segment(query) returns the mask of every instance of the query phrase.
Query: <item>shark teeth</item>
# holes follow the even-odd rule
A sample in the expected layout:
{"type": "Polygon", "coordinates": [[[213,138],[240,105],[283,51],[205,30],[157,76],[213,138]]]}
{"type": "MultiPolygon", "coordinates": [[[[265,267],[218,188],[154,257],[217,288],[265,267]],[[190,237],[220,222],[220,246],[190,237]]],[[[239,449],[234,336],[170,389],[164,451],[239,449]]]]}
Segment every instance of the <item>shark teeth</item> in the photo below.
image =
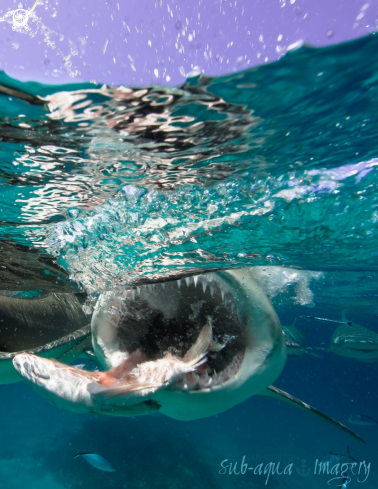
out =
{"type": "Polygon", "coordinates": [[[195,372],[188,373],[180,377],[173,385],[174,389],[189,391],[200,391],[201,389],[212,388],[222,384],[235,377],[235,376],[239,370],[244,358],[244,351],[237,353],[229,365],[218,374],[214,368],[209,376],[209,371],[210,367],[207,367],[206,370],[198,374],[195,372]]]}
{"type": "Polygon", "coordinates": [[[207,371],[205,371],[205,373],[199,375],[199,384],[201,388],[206,388],[211,386],[213,378],[209,376],[207,371]]]}
{"type": "MultiPolygon", "coordinates": [[[[175,287],[179,295],[183,294],[184,299],[192,300],[193,304],[199,307],[206,301],[210,301],[215,309],[220,311],[232,321],[236,320],[242,325],[242,319],[236,299],[227,285],[223,280],[216,278],[213,273],[204,275],[185,277],[175,281],[164,283],[148,284],[130,289],[127,294],[127,300],[133,300],[137,299],[148,300],[148,295],[164,298],[165,294],[159,295],[164,289],[170,291],[175,287]],[[202,285],[198,290],[197,285],[202,285]],[[224,309],[219,309],[221,305],[224,309]]],[[[197,391],[213,389],[233,379],[241,366],[244,356],[244,350],[234,356],[230,363],[222,371],[218,372],[207,363],[202,364],[196,371],[187,373],[171,383],[169,388],[182,391],[197,391]]],[[[229,341],[236,337],[224,335],[214,337],[209,347],[208,357],[212,365],[216,364],[216,356],[218,352],[224,349],[229,341]]],[[[189,318],[195,322],[196,314],[196,309],[192,307],[194,314],[189,318]]]]}
{"type": "MultiPolygon", "coordinates": [[[[200,276],[194,276],[182,278],[175,281],[176,286],[180,291],[183,287],[188,289],[194,285],[195,289],[201,283],[203,294],[205,294],[209,289],[210,296],[214,298],[218,293],[223,304],[233,313],[238,310],[238,308],[234,301],[234,299],[230,292],[220,283],[212,278],[210,273],[208,277],[200,276]]],[[[146,290],[151,293],[159,288],[166,289],[167,283],[163,282],[153,284],[147,284],[142,286],[138,286],[131,290],[131,297],[134,301],[136,296],[140,296],[146,290]]]]}
{"type": "Polygon", "coordinates": [[[185,374],[185,383],[190,391],[196,388],[199,384],[199,375],[193,372],[192,372],[185,374]]]}

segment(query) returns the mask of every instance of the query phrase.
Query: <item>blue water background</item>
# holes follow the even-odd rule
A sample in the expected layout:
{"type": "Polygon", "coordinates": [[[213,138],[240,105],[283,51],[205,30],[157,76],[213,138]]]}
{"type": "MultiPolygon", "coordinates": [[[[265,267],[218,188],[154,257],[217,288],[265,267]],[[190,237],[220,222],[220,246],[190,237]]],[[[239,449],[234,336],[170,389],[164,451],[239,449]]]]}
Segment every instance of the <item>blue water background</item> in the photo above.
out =
{"type": "MultiPolygon", "coordinates": [[[[304,299],[287,284],[271,296],[283,325],[289,325],[300,315],[313,315],[340,320],[342,309],[348,308],[348,318],[377,332],[377,244],[376,221],[377,190],[378,38],[373,36],[341,46],[318,50],[304,48],[272,64],[220,79],[195,78],[179,89],[150,88],[142,97],[151,98],[131,109],[126,94],[89,84],[56,88],[19,83],[2,75],[3,82],[50,99],[50,109],[28,105],[11,97],[1,109],[2,126],[1,238],[49,250],[94,297],[103,289],[141,277],[195,268],[285,265],[324,273],[308,285],[313,295],[304,299]],[[129,113],[134,133],[124,134],[118,126],[129,113]],[[162,115],[155,106],[171,96],[177,97],[162,115]]],[[[378,488],[378,427],[353,427],[368,441],[366,445],[300,411],[272,399],[255,397],[218,416],[191,422],[179,422],[160,416],[129,419],[78,415],[52,407],[22,383],[1,387],[0,483],[8,489],[31,488],[227,488],[260,487],[297,489],[327,487],[328,477],[298,475],[303,459],[310,468],[330,451],[343,454],[349,449],[355,459],[372,463],[369,478],[362,485],[353,479],[349,487],[378,488]],[[264,476],[219,474],[221,460],[240,463],[244,454],[249,465],[281,461],[281,466],[294,462],[292,476],[271,476],[266,486],[264,476]],[[81,460],[72,460],[77,452],[96,452],[110,459],[119,470],[114,474],[101,474],[81,460]]],[[[341,421],[353,413],[377,417],[377,363],[362,363],[318,351],[319,357],[305,355],[289,360],[276,385],[341,421]]],[[[309,346],[328,346],[334,326],[300,319],[297,326],[305,329],[309,346]]]]}

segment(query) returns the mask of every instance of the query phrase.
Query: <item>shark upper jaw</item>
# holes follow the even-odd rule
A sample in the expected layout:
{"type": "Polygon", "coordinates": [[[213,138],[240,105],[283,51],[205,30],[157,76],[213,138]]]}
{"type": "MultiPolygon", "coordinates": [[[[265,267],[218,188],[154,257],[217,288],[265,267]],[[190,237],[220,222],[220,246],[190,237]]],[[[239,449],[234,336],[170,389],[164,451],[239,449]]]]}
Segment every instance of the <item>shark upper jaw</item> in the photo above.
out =
{"type": "Polygon", "coordinates": [[[347,357],[369,362],[370,361],[376,361],[378,358],[378,345],[373,343],[369,343],[357,342],[354,338],[342,337],[336,337],[332,343],[332,347],[335,353],[341,356],[347,357]]]}

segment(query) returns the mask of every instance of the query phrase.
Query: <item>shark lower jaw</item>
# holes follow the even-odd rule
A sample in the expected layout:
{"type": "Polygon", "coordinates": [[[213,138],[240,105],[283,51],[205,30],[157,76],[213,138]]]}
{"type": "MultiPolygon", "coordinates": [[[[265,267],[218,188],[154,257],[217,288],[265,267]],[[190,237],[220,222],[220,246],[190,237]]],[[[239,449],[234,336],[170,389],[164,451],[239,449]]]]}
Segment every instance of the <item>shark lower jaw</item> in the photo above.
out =
{"type": "Polygon", "coordinates": [[[365,354],[378,354],[378,349],[369,349],[359,348],[349,347],[344,346],[342,349],[353,352],[365,354]]]}
{"type": "Polygon", "coordinates": [[[362,342],[356,343],[354,339],[350,340],[347,338],[343,338],[337,337],[333,342],[333,347],[338,350],[347,352],[351,353],[362,354],[367,354],[378,355],[378,344],[371,344],[362,342]]]}
{"type": "Polygon", "coordinates": [[[261,374],[278,356],[286,358],[277,346],[282,345],[282,332],[278,319],[272,319],[275,314],[271,304],[259,303],[260,295],[249,292],[253,284],[243,284],[228,272],[205,274],[167,282],[141,286],[126,291],[106,293],[100,300],[92,321],[92,327],[95,349],[108,368],[116,367],[126,358],[137,350],[141,351],[146,361],[154,361],[164,357],[168,352],[182,359],[195,342],[202,328],[210,319],[212,323],[213,341],[210,346],[206,362],[192,372],[181,375],[164,388],[170,390],[197,393],[207,393],[227,387],[238,386],[257,373],[261,374]],[[260,328],[267,331],[263,339],[255,331],[260,328]],[[259,320],[251,319],[254,314],[259,316],[259,320]],[[255,308],[259,313],[250,312],[255,308]],[[255,323],[261,321],[260,326],[255,323]]]}

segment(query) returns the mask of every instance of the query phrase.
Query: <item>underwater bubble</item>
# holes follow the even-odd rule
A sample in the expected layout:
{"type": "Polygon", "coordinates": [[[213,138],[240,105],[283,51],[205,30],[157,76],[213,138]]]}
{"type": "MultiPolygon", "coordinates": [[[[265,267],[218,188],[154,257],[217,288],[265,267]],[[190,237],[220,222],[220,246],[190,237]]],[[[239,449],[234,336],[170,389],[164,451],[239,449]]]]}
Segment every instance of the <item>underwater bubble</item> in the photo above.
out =
{"type": "Polygon", "coordinates": [[[122,188],[122,189],[127,199],[130,200],[138,201],[139,198],[146,193],[146,189],[137,187],[131,185],[127,185],[122,188]]]}
{"type": "Polygon", "coordinates": [[[80,214],[80,210],[76,208],[72,208],[74,209],[70,209],[67,211],[67,215],[72,218],[76,219],[79,215],[80,214]]]}

